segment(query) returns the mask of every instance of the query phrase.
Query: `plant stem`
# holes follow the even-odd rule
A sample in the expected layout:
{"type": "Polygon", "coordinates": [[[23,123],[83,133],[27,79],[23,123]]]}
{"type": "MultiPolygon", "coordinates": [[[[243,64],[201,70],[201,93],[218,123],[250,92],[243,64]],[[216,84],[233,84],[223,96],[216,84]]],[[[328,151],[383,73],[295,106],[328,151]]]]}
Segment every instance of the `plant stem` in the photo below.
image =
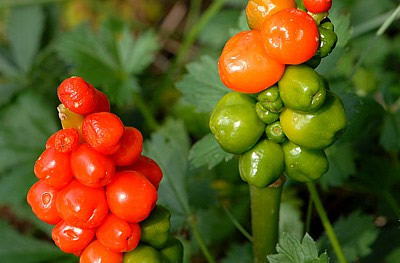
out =
{"type": "Polygon", "coordinates": [[[216,263],[216,262],[209,251],[199,230],[196,223],[193,219],[189,219],[189,223],[195,236],[197,242],[208,263],[216,263]]]}
{"type": "Polygon", "coordinates": [[[343,251],[337,238],[333,228],[329,220],[324,207],[322,204],[319,194],[314,183],[310,181],[307,185],[309,191],[312,199],[315,205],[315,207],[318,213],[327,235],[331,243],[338,260],[341,263],[347,263],[347,261],[344,255],[343,251]]]}
{"type": "Polygon", "coordinates": [[[251,203],[251,216],[253,243],[254,263],[268,263],[267,256],[276,252],[276,246],[279,236],[279,212],[282,189],[286,177],[282,176],[276,182],[269,186],[264,188],[258,188],[249,184],[251,203]]]}
{"type": "Polygon", "coordinates": [[[152,131],[157,131],[160,126],[157,121],[154,117],[153,114],[150,109],[146,103],[140,95],[136,93],[133,94],[134,101],[138,110],[139,110],[143,117],[145,121],[149,127],[152,131]]]}
{"type": "Polygon", "coordinates": [[[221,204],[221,205],[229,219],[231,220],[234,225],[243,235],[244,236],[251,242],[253,242],[253,238],[250,233],[246,230],[234,216],[225,206],[221,204]]]}
{"type": "Polygon", "coordinates": [[[312,197],[310,196],[307,207],[306,222],[305,233],[310,233],[311,221],[312,214],[313,208],[313,204],[312,197]]]}

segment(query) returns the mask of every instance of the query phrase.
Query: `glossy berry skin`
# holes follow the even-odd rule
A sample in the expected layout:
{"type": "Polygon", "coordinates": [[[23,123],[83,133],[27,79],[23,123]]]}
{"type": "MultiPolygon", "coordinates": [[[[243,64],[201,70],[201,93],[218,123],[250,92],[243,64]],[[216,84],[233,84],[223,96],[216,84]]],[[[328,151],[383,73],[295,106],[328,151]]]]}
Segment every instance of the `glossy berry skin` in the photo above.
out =
{"type": "Polygon", "coordinates": [[[124,220],[117,217],[110,213],[99,227],[96,232],[96,236],[99,241],[105,246],[111,249],[116,252],[125,252],[130,251],[136,248],[139,243],[141,235],[141,229],[139,224],[135,223],[128,223],[124,220]]]}
{"type": "Polygon", "coordinates": [[[112,158],[117,166],[124,166],[132,164],[136,162],[140,156],[142,151],[143,142],[143,138],[141,132],[135,128],[131,127],[125,127],[125,130],[120,142],[121,145],[117,152],[112,155],[112,158]]]}
{"type": "Polygon", "coordinates": [[[68,153],[77,148],[79,143],[79,135],[80,137],[78,130],[74,128],[69,128],[67,129],[62,129],[55,133],[54,144],[56,150],[63,153],[68,153]]]}
{"type": "Polygon", "coordinates": [[[53,134],[48,138],[48,140],[46,142],[45,148],[47,149],[51,148],[55,146],[55,139],[57,132],[53,134]]]}
{"type": "Polygon", "coordinates": [[[80,263],[122,263],[123,261],[123,257],[122,253],[115,252],[108,248],[104,246],[97,240],[95,240],[87,246],[85,250],[82,253],[80,257],[80,263]]]}
{"type": "Polygon", "coordinates": [[[260,32],[255,30],[241,32],[232,37],[226,44],[218,61],[218,66],[220,78],[224,85],[233,90],[245,93],[257,93],[275,84],[281,77],[284,71],[285,66],[281,63],[277,62],[266,54],[263,46],[260,32]]]}
{"type": "Polygon", "coordinates": [[[110,112],[110,103],[108,98],[107,95],[100,91],[96,89],[96,95],[97,101],[95,109],[94,108],[93,113],[100,112],[110,112]]]}
{"type": "Polygon", "coordinates": [[[261,27],[266,18],[272,15],[281,10],[288,8],[295,8],[297,3],[293,0],[249,0],[246,7],[246,11],[247,21],[250,29],[255,29],[260,30],[261,27]]]}
{"type": "Polygon", "coordinates": [[[128,170],[133,170],[138,172],[145,176],[154,186],[158,189],[160,181],[162,180],[163,174],[161,169],[157,163],[155,161],[148,157],[144,156],[140,156],[139,158],[134,164],[127,167],[128,170]]]}
{"type": "Polygon", "coordinates": [[[307,10],[313,13],[319,13],[328,12],[332,6],[332,0],[303,0],[303,2],[307,10]]]}
{"type": "Polygon", "coordinates": [[[50,186],[56,189],[60,189],[67,185],[71,181],[73,177],[72,172],[70,166],[70,154],[58,152],[53,146],[52,148],[46,149],[40,156],[36,162],[34,168],[34,172],[37,178],[42,180],[50,186]]]}
{"type": "Polygon", "coordinates": [[[27,201],[35,215],[41,220],[47,223],[52,225],[56,224],[62,220],[58,213],[56,207],[56,199],[58,195],[59,191],[49,186],[43,181],[39,181],[33,185],[30,189],[27,196],[27,201]]]}
{"type": "Polygon", "coordinates": [[[109,207],[111,211],[114,215],[131,223],[136,223],[146,219],[154,207],[157,200],[157,193],[156,189],[146,177],[135,171],[123,171],[117,173],[111,183],[106,186],[106,194],[109,207]]]}
{"type": "Polygon", "coordinates": [[[83,136],[87,143],[95,150],[103,154],[107,155],[112,154],[116,152],[120,146],[120,140],[124,132],[124,126],[121,120],[114,114],[107,112],[100,112],[98,113],[94,113],[87,116],[85,118],[82,126],[83,136]]]}
{"type": "Polygon", "coordinates": [[[315,22],[311,16],[305,12],[294,8],[290,8],[288,9],[282,10],[267,18],[263,24],[261,29],[261,33],[266,53],[278,62],[284,64],[293,64],[295,65],[303,63],[309,60],[316,52],[319,46],[319,34],[317,26],[315,22]]]}
{"type": "Polygon", "coordinates": [[[80,114],[87,114],[91,112],[95,109],[96,105],[96,91],[93,86],[92,86],[79,77],[72,77],[63,81],[58,88],[57,92],[59,100],[70,110],[75,113],[80,114]]]}
{"type": "Polygon", "coordinates": [[[80,228],[69,224],[64,221],[62,221],[53,228],[52,233],[52,238],[55,243],[63,252],[68,253],[74,253],[79,252],[86,248],[87,246],[92,240],[95,234],[95,230],[88,228],[80,228]]]}
{"type": "Polygon", "coordinates": [[[107,185],[111,180],[115,173],[115,165],[112,159],[99,153],[92,149],[89,145],[85,144],[81,144],[71,155],[71,166],[72,172],[75,178],[81,183],[87,186],[92,187],[101,187],[107,185]]]}
{"type": "Polygon", "coordinates": [[[63,220],[74,226],[85,228],[93,228],[100,225],[108,213],[108,207],[105,193],[103,188],[92,188],[84,185],[75,180],[73,180],[70,184],[60,191],[56,201],[57,210],[63,220]]]}

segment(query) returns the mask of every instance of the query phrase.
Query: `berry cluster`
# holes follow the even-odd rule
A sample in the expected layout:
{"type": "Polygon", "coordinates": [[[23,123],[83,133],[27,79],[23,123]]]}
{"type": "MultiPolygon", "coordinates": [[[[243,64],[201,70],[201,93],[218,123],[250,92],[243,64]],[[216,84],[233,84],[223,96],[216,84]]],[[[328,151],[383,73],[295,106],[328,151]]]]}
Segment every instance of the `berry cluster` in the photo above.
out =
{"type": "MultiPolygon", "coordinates": [[[[63,128],[52,135],[46,143],[46,148],[35,163],[34,172],[39,181],[32,186],[27,195],[28,202],[39,219],[49,224],[55,225],[52,232],[52,237],[56,245],[64,252],[80,256],[80,263],[104,262],[111,263],[119,263],[123,261],[123,252],[135,250],[144,235],[148,236],[148,230],[144,231],[140,225],[148,225],[147,218],[152,222],[150,214],[157,218],[152,211],[156,206],[158,186],[163,176],[162,171],[155,161],[141,154],[143,138],[139,130],[133,127],[126,127],[116,115],[110,112],[110,105],[107,96],[79,77],[71,77],[62,82],[58,88],[58,96],[62,104],[58,108],[63,128]]],[[[166,239],[170,238],[168,226],[166,239]]],[[[166,219],[169,227],[169,211],[166,219]]]]}
{"type": "Polygon", "coordinates": [[[246,10],[248,24],[251,30],[241,32],[232,37],[226,44],[219,59],[218,66],[220,78],[225,86],[235,91],[227,94],[218,102],[210,118],[210,129],[221,146],[226,152],[241,155],[239,161],[239,171],[243,180],[257,187],[265,187],[277,180],[284,170],[289,177],[305,182],[316,180],[328,170],[328,162],[324,149],[333,144],[345,130],[347,125],[346,114],[342,102],[338,96],[330,91],[328,81],[315,70],[323,58],[329,55],[335,47],[337,40],[333,25],[328,17],[328,12],[332,4],[331,0],[304,0],[304,6],[297,8],[295,0],[249,0],[246,10]],[[253,96],[244,93],[257,94],[253,96]]]}

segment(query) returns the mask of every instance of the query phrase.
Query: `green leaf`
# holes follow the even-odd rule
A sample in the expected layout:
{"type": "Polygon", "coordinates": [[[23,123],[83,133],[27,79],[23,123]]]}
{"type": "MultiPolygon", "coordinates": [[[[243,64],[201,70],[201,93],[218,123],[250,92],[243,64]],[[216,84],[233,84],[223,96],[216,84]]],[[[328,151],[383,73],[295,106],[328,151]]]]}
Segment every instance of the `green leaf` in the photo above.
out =
{"type": "Polygon", "coordinates": [[[320,182],[321,186],[325,189],[329,188],[331,186],[341,186],[350,176],[356,172],[356,166],[355,162],[356,154],[353,149],[351,143],[337,143],[326,150],[329,162],[329,169],[327,173],[321,177],[320,182]]]}
{"type": "Polygon", "coordinates": [[[20,69],[26,72],[30,69],[34,58],[40,47],[41,38],[45,19],[41,6],[37,5],[31,5],[27,6],[17,7],[11,9],[8,27],[8,39],[9,39],[13,56],[20,69]]]}
{"type": "Polygon", "coordinates": [[[117,45],[119,54],[119,58],[121,63],[121,68],[128,74],[139,74],[147,67],[152,63],[159,48],[158,40],[156,34],[152,31],[147,31],[143,33],[135,39],[133,37],[130,31],[126,27],[122,33],[121,39],[118,41],[117,45]]]}
{"type": "Polygon", "coordinates": [[[169,119],[161,129],[151,135],[151,139],[144,144],[144,154],[155,160],[160,166],[163,172],[164,176],[159,189],[159,202],[167,206],[178,216],[188,215],[189,210],[190,212],[188,197],[186,182],[186,178],[188,167],[188,157],[190,144],[188,136],[184,128],[183,123],[178,121],[169,119]]]}
{"type": "Polygon", "coordinates": [[[333,12],[330,12],[329,17],[334,25],[335,27],[335,33],[336,33],[338,37],[338,41],[336,45],[337,47],[341,47],[342,48],[346,46],[351,37],[352,33],[351,26],[351,22],[350,15],[348,14],[344,14],[338,10],[334,8],[333,12]]]}
{"type": "Polygon", "coordinates": [[[210,170],[223,161],[228,161],[232,159],[233,155],[225,152],[220,146],[216,140],[213,134],[209,133],[209,134],[203,137],[202,139],[195,143],[190,151],[189,158],[192,167],[197,168],[207,165],[210,170]]]}
{"type": "Polygon", "coordinates": [[[0,232],[2,235],[0,242],[0,257],[2,263],[13,263],[17,262],[32,263],[39,263],[51,261],[52,262],[58,262],[63,261],[69,259],[73,260],[75,258],[73,256],[64,253],[51,243],[38,240],[28,236],[24,236],[12,229],[10,225],[9,225],[3,221],[0,221],[0,232]]]}
{"type": "Polygon", "coordinates": [[[277,246],[277,250],[278,254],[268,256],[269,263],[328,263],[328,257],[326,252],[318,256],[318,250],[316,245],[313,239],[307,234],[303,238],[302,242],[292,235],[285,233],[283,233],[281,240],[277,246]]]}
{"type": "Polygon", "coordinates": [[[280,233],[288,233],[292,235],[297,238],[301,238],[304,232],[304,225],[301,219],[301,213],[300,209],[291,203],[287,202],[282,202],[280,206],[279,225],[279,229],[280,233]]]}
{"type": "Polygon", "coordinates": [[[0,130],[0,176],[4,175],[7,170],[16,168],[14,166],[28,166],[32,168],[37,157],[44,149],[45,143],[48,137],[58,128],[55,120],[57,115],[56,108],[52,111],[40,97],[29,92],[18,97],[15,103],[3,110],[0,116],[0,123],[2,124],[0,130]]]}
{"type": "Polygon", "coordinates": [[[385,258],[385,262],[388,263],[397,263],[400,257],[400,248],[398,248],[393,251],[385,258]]]}
{"type": "Polygon", "coordinates": [[[400,111],[399,111],[395,113],[389,113],[385,114],[382,131],[380,136],[379,143],[388,151],[398,151],[400,148],[400,111]]]}
{"type": "MultiPolygon", "coordinates": [[[[359,211],[355,211],[346,218],[340,218],[334,225],[334,230],[343,249],[344,254],[347,260],[350,262],[356,261],[356,259],[369,255],[372,251],[371,246],[375,241],[379,233],[379,231],[373,223],[373,217],[363,214],[359,211]]],[[[325,233],[318,241],[318,244],[320,248],[332,251],[332,247],[325,233]]],[[[336,258],[333,252],[332,254],[332,262],[336,262],[336,258]]]]}
{"type": "Polygon", "coordinates": [[[0,106],[1,106],[9,102],[10,100],[21,88],[20,86],[10,83],[6,83],[4,84],[0,84],[0,106]]]}
{"type": "Polygon", "coordinates": [[[187,67],[188,72],[182,80],[176,84],[177,89],[181,91],[183,95],[183,101],[196,107],[197,111],[202,112],[211,112],[219,100],[230,91],[230,90],[223,85],[219,78],[217,64],[217,60],[208,56],[202,56],[199,61],[189,63],[187,67]]]}
{"type": "Polygon", "coordinates": [[[250,243],[245,243],[247,244],[233,244],[229,249],[226,256],[222,261],[222,263],[249,263],[253,262],[252,255],[252,248],[250,243]]]}
{"type": "Polygon", "coordinates": [[[235,28],[231,28],[229,31],[229,33],[231,37],[235,35],[240,32],[248,30],[250,30],[247,22],[247,18],[245,10],[243,10],[240,15],[238,19],[237,25],[235,28]]]}

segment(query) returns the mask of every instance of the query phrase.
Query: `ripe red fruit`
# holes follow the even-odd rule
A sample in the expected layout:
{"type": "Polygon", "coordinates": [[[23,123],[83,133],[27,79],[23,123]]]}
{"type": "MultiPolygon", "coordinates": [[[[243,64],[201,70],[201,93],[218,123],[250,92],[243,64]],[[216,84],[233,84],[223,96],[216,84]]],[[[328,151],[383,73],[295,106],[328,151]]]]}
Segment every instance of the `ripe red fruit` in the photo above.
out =
{"type": "Polygon", "coordinates": [[[218,64],[219,76],[224,85],[233,90],[245,93],[257,93],[273,85],[280,79],[284,72],[285,67],[283,63],[278,62],[266,54],[262,41],[260,32],[257,30],[250,30],[241,32],[232,37],[226,44],[219,59],[218,64]]]}
{"type": "Polygon", "coordinates": [[[134,164],[127,167],[126,169],[136,171],[143,175],[158,189],[160,181],[162,180],[163,174],[161,169],[159,166],[155,161],[148,157],[144,156],[140,156],[140,157],[134,164]]]}
{"type": "Polygon", "coordinates": [[[261,28],[261,34],[266,53],[280,63],[287,64],[300,64],[309,60],[316,52],[319,46],[319,32],[316,23],[310,15],[303,11],[293,8],[289,8],[280,11],[271,16],[266,19],[261,28]]]}
{"type": "Polygon", "coordinates": [[[119,253],[115,252],[108,248],[104,246],[97,240],[95,240],[87,246],[87,247],[82,253],[80,259],[80,263],[121,263],[123,262],[123,258],[122,253],[119,253]]]}
{"type": "Polygon", "coordinates": [[[81,251],[87,247],[87,246],[92,240],[95,234],[95,229],[83,228],[76,227],[71,225],[64,221],[62,221],[53,228],[52,233],[52,238],[55,243],[63,252],[68,253],[76,253],[81,251]]]}
{"type": "Polygon", "coordinates": [[[60,191],[56,201],[57,211],[62,219],[71,225],[83,228],[93,228],[99,226],[108,213],[108,207],[105,193],[103,188],[92,188],[84,185],[75,180],[73,180],[70,184],[60,191]]]}
{"type": "Polygon", "coordinates": [[[117,152],[112,155],[114,161],[117,166],[125,166],[133,163],[137,161],[141,154],[142,150],[143,143],[143,139],[142,135],[138,129],[131,127],[125,127],[125,130],[120,142],[121,145],[117,152]]]}
{"type": "Polygon", "coordinates": [[[115,173],[115,165],[112,159],[99,153],[92,149],[89,145],[85,144],[81,144],[71,155],[71,166],[72,172],[75,178],[81,183],[87,186],[92,187],[100,187],[104,186],[110,182],[115,173]]]}
{"type": "Polygon", "coordinates": [[[27,196],[27,201],[35,215],[41,220],[47,223],[52,225],[56,224],[62,220],[58,213],[56,207],[56,199],[59,192],[55,189],[49,186],[43,181],[39,181],[33,185],[30,189],[27,196]]]}
{"type": "Polygon", "coordinates": [[[136,223],[146,219],[154,207],[157,200],[157,192],[155,188],[148,179],[139,173],[134,171],[123,171],[117,173],[111,183],[106,186],[106,194],[109,207],[111,211],[114,215],[131,223],[136,223]]]}
{"type": "Polygon", "coordinates": [[[84,138],[89,145],[95,150],[103,154],[111,154],[115,153],[118,149],[120,145],[120,140],[124,132],[124,126],[121,120],[114,114],[107,112],[100,112],[91,114],[85,117],[82,127],[83,134],[84,138]]]}
{"type": "Polygon", "coordinates": [[[99,227],[96,232],[96,236],[99,241],[105,246],[111,249],[116,252],[126,252],[132,250],[136,248],[140,240],[141,234],[141,229],[139,224],[135,223],[129,223],[117,217],[110,213],[99,227]]]}
{"type": "Polygon", "coordinates": [[[95,109],[96,105],[96,91],[93,86],[86,82],[80,77],[72,77],[63,81],[58,88],[57,92],[60,101],[70,110],[78,114],[87,114],[91,112],[95,109]]]}
{"type": "Polygon", "coordinates": [[[42,180],[50,186],[56,189],[60,189],[67,185],[71,181],[73,177],[72,172],[70,166],[70,153],[64,153],[58,152],[54,147],[45,150],[40,156],[36,162],[34,168],[34,172],[37,178],[42,180]]]}
{"type": "Polygon", "coordinates": [[[100,91],[96,89],[96,93],[97,103],[95,108],[93,111],[93,113],[100,112],[110,112],[110,103],[108,98],[107,95],[100,91]]]}
{"type": "Polygon", "coordinates": [[[62,129],[55,133],[55,137],[54,141],[55,149],[60,152],[66,153],[70,152],[76,148],[79,144],[79,131],[74,128],[69,128],[67,129],[62,129]]]}
{"type": "Polygon", "coordinates": [[[328,12],[332,6],[332,0],[303,0],[303,2],[307,10],[313,13],[319,13],[328,12]]]}
{"type": "Polygon", "coordinates": [[[45,148],[48,149],[52,147],[55,147],[55,139],[57,131],[56,133],[52,134],[48,139],[46,142],[46,144],[45,148]]]}

